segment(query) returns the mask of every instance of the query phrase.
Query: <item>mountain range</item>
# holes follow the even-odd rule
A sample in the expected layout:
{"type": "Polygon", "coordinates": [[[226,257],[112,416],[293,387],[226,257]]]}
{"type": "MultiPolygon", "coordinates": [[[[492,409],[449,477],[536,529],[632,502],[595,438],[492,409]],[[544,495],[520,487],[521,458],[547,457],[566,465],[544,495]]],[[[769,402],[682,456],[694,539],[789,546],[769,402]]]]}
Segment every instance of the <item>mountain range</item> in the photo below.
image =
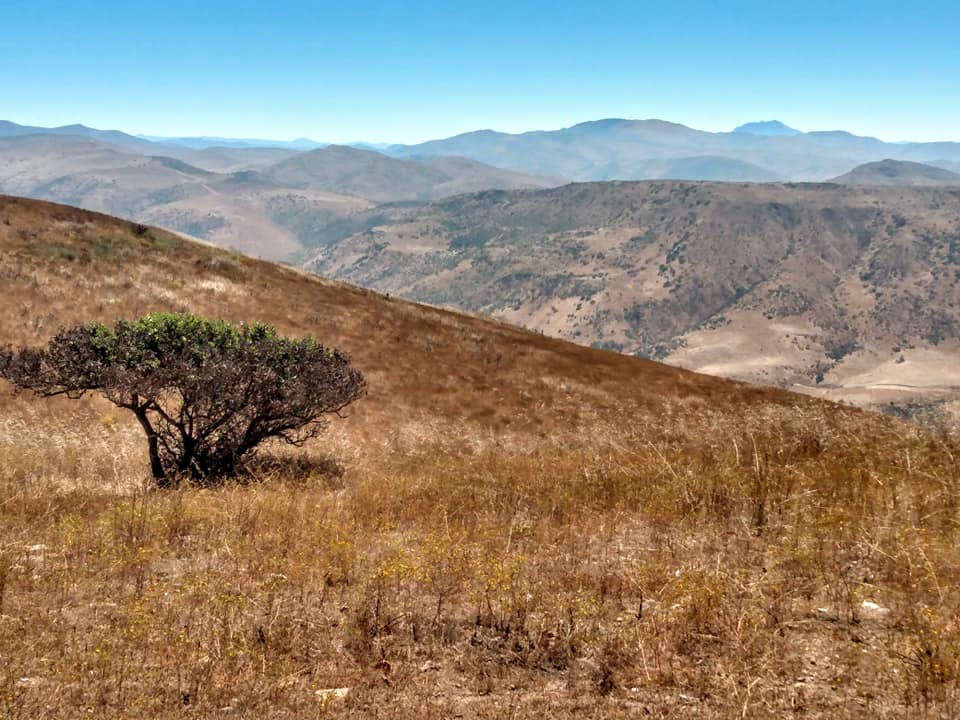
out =
{"type": "Polygon", "coordinates": [[[513,135],[484,132],[424,145],[377,150],[340,146],[300,149],[251,146],[188,147],[76,126],[48,130],[0,123],[0,192],[51,200],[122,216],[404,297],[494,315],[552,335],[649,357],[709,373],[786,386],[872,406],[939,407],[957,398],[960,210],[960,176],[949,170],[960,156],[954,143],[892,145],[843,133],[799,133],[774,121],[744,125],[731,133],[704,133],[661,121],[607,120],[554,132],[513,135]],[[771,161],[785,156],[831,179],[829,183],[779,183],[771,161]],[[613,177],[635,173],[687,179],[566,184],[567,178],[602,166],[613,177]],[[743,149],[741,155],[687,155],[723,146],[743,149]],[[937,166],[892,156],[942,157],[937,166]],[[539,174],[517,169],[524,156],[539,174]]]}
{"type": "Polygon", "coordinates": [[[602,120],[558,131],[512,135],[483,131],[414,146],[335,146],[305,141],[236,140],[220,138],[147,138],[79,125],[45,128],[0,121],[0,192],[57,201],[151,223],[265,257],[294,261],[308,257],[311,248],[341,237],[369,221],[357,216],[380,203],[427,202],[458,194],[494,189],[549,188],[576,179],[662,178],[744,182],[772,182],[787,176],[856,184],[946,185],[958,181],[952,170],[960,170],[960,143],[893,145],[844,133],[801,133],[777,121],[749,123],[730,133],[707,133],[663,121],[602,120]],[[891,159],[906,155],[936,163],[925,168],[913,160],[891,159]]]}
{"type": "Polygon", "coordinates": [[[426,201],[457,193],[494,188],[548,187],[560,182],[504,170],[463,158],[394,158],[359,148],[332,146],[300,153],[278,148],[191,148],[155,145],[141,141],[124,144],[103,141],[100,135],[85,136],[56,133],[21,134],[0,138],[0,192],[56,201],[159,225],[225,246],[276,259],[290,258],[313,244],[327,227],[381,202],[426,201]]]}
{"type": "Polygon", "coordinates": [[[748,184],[645,181],[576,184],[538,191],[492,191],[455,197],[424,205],[375,208],[354,234],[322,245],[307,267],[317,273],[428,303],[477,311],[582,343],[660,359],[698,371],[783,386],[868,405],[934,403],[960,397],[960,188],[853,187],[835,184],[748,184]]]}
{"type": "MultiPolygon", "coordinates": [[[[424,156],[458,156],[525,174],[579,181],[619,179],[678,179],[736,181],[822,181],[845,174],[858,165],[887,159],[924,163],[953,171],[960,171],[960,142],[890,143],[840,130],[802,132],[776,120],[746,123],[729,132],[708,132],[661,120],[637,120],[612,118],[581,123],[565,129],[514,134],[482,130],[412,145],[355,142],[351,146],[400,158],[424,156]]],[[[45,128],[0,121],[0,137],[39,134],[74,135],[191,161],[181,156],[187,151],[231,149],[238,152],[268,150],[295,153],[323,148],[328,144],[307,139],[283,141],[213,137],[144,137],[111,130],[97,130],[81,125],[45,128]]]]}
{"type": "Polygon", "coordinates": [[[799,133],[777,122],[749,124],[728,133],[711,133],[660,120],[609,119],[583,123],[562,130],[508,134],[486,130],[410,146],[392,146],[386,152],[399,156],[431,154],[441,155],[456,154],[497,166],[539,174],[564,177],[579,181],[621,179],[680,179],[821,181],[845,173],[857,165],[887,158],[923,162],[953,170],[960,161],[960,143],[890,143],[841,131],[799,133]],[[684,160],[678,171],[668,163],[684,160]],[[692,163],[697,170],[693,174],[685,171],[692,163]]]}

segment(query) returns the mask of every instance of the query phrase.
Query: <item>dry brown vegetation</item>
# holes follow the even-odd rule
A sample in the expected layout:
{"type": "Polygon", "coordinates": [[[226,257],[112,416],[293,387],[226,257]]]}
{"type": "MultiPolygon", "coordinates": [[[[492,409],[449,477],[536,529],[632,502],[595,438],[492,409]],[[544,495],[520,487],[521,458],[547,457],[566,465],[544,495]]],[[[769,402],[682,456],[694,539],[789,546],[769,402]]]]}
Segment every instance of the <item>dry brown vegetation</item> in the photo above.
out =
{"type": "Polygon", "coordinates": [[[299,453],[272,449],[242,483],[219,489],[146,490],[149,472],[139,430],[107,403],[0,396],[0,718],[48,717],[678,717],[956,717],[960,711],[960,442],[885,418],[768,389],[757,389],[545,338],[495,323],[404,303],[91,214],[39,203],[0,199],[0,339],[38,344],[62,325],[168,309],[269,322],[289,333],[311,333],[348,351],[369,379],[371,394],[318,441],[299,453]]]}

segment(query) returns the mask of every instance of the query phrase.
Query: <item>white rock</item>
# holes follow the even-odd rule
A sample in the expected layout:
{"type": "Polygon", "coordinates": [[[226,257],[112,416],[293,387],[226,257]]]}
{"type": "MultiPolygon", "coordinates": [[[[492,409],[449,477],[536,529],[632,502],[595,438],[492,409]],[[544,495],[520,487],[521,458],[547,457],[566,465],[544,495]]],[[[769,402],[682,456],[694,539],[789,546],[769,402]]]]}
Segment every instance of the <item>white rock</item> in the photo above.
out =
{"type": "Polygon", "coordinates": [[[861,604],[862,609],[872,613],[881,614],[886,614],[890,612],[890,610],[872,601],[868,600],[864,600],[861,604]]]}
{"type": "Polygon", "coordinates": [[[345,699],[350,694],[350,688],[346,687],[342,687],[340,688],[334,688],[320,689],[314,692],[318,700],[319,701],[324,704],[345,699]]]}

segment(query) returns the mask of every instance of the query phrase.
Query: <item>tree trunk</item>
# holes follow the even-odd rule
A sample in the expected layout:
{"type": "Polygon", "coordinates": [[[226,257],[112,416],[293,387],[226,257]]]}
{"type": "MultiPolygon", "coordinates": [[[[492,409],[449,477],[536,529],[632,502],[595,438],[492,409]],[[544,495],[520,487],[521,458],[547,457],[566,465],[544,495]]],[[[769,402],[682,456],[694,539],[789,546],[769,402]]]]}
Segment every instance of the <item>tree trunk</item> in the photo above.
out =
{"type": "Polygon", "coordinates": [[[147,436],[149,456],[152,475],[159,487],[166,487],[169,483],[159,456],[159,440],[156,432],[151,425],[145,409],[138,408],[133,411],[147,436]]]}
{"type": "Polygon", "coordinates": [[[182,428],[180,428],[181,442],[180,456],[177,463],[177,469],[180,474],[190,474],[196,476],[198,471],[194,464],[194,459],[196,452],[197,441],[182,428]]]}

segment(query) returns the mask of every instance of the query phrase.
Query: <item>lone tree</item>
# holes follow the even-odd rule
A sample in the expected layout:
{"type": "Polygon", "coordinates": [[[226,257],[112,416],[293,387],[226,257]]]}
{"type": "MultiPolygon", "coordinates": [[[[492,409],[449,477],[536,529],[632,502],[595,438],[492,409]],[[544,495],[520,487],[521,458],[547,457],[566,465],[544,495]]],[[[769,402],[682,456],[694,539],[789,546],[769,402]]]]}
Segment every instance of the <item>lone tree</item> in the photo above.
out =
{"type": "Polygon", "coordinates": [[[266,439],[275,438],[299,446],[325,428],[324,414],[337,413],[365,393],[363,375],[350,365],[348,356],[311,338],[295,339],[278,336],[274,328],[264,324],[236,325],[186,314],[157,313],[132,321],[118,321],[112,329],[97,322],[62,330],[45,348],[0,349],[0,375],[10,381],[16,390],[28,390],[45,397],[64,395],[76,399],[91,391],[99,391],[118,406],[132,411],[146,434],[152,474],[159,486],[168,486],[184,475],[206,483],[235,473],[238,461],[266,439]]]}

